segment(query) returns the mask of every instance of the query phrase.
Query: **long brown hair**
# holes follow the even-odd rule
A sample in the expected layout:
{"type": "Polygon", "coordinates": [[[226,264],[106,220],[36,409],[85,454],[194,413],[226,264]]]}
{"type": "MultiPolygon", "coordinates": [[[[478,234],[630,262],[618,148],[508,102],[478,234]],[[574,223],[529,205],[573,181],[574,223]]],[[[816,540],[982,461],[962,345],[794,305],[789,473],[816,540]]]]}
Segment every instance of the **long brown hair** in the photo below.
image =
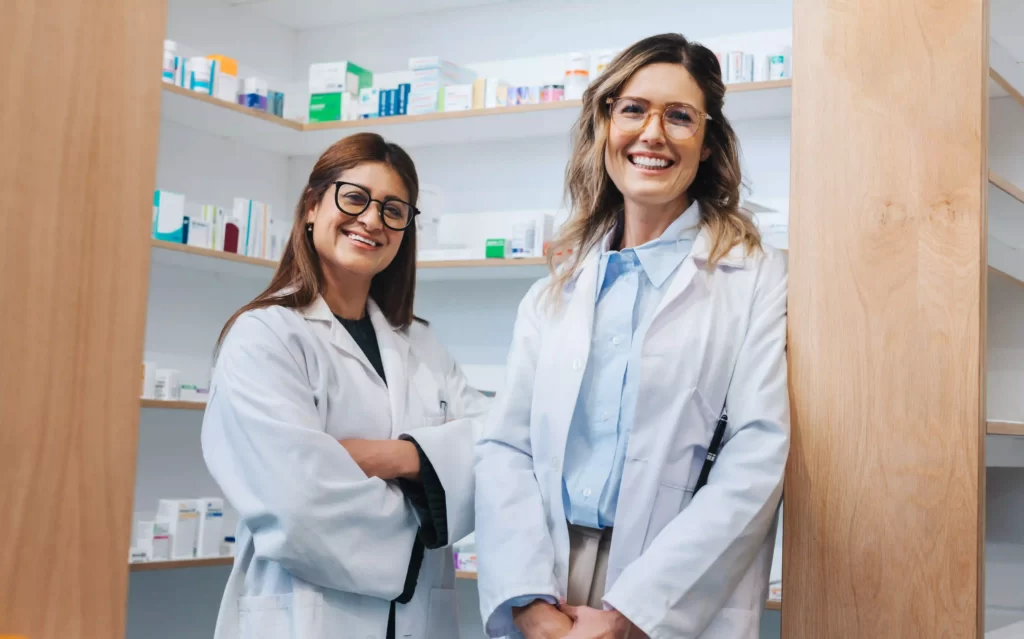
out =
{"type": "Polygon", "coordinates": [[[682,64],[702,89],[710,119],[705,121],[706,130],[704,144],[710,151],[708,159],[700,163],[697,173],[688,190],[689,197],[700,204],[701,226],[712,240],[708,263],[711,269],[737,244],[743,244],[749,253],[760,249],[760,235],[750,216],[739,208],[741,177],[738,138],[723,113],[725,88],[718,59],[712,51],[677,34],[662,34],[641,40],[619,54],[585,92],[582,111],[572,131],[573,151],[566,172],[566,193],[571,209],[570,218],[561,229],[549,249],[548,262],[553,275],[549,291],[556,299],[566,283],[572,278],[586,255],[616,223],[624,204],[623,197],[610,178],[605,167],[605,156],[610,120],[606,99],[616,96],[639,69],[655,63],[682,64]],[[566,268],[556,269],[563,262],[566,268]]]}
{"type": "MultiPolygon", "coordinates": [[[[415,206],[418,198],[419,183],[414,163],[408,154],[398,145],[386,142],[379,134],[361,133],[339,140],[323,153],[312,170],[295,209],[292,229],[280,263],[268,287],[253,300],[234,313],[223,328],[217,341],[218,349],[236,319],[247,311],[274,306],[290,308],[303,308],[311,304],[323,291],[323,275],[319,257],[306,230],[307,213],[318,204],[342,172],[366,163],[383,163],[395,171],[408,191],[409,203],[415,206]]],[[[416,225],[412,224],[406,229],[397,253],[392,262],[371,280],[370,295],[393,327],[407,328],[413,320],[416,259],[416,225]]]]}

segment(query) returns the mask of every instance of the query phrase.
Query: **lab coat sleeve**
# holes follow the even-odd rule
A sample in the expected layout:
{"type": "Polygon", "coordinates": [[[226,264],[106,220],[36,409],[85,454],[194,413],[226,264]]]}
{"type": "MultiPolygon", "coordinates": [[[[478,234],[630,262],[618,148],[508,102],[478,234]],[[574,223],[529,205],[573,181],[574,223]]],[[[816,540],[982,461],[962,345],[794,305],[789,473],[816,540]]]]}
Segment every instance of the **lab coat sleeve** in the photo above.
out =
{"type": "Polygon", "coordinates": [[[483,396],[470,386],[461,369],[442,346],[434,342],[432,347],[434,363],[444,371],[449,403],[450,416],[454,419],[438,426],[414,429],[403,434],[402,438],[412,439],[427,458],[443,489],[447,532],[441,545],[447,546],[470,534],[474,528],[474,496],[475,492],[474,461],[474,443],[485,413],[483,396]]]}
{"type": "MultiPolygon", "coordinates": [[[[731,436],[726,440],[704,488],[696,494],[688,506],[658,534],[645,552],[625,569],[603,601],[621,612],[653,639],[697,638],[722,608],[755,559],[771,529],[782,493],[784,469],[789,451],[789,413],[786,358],[786,270],[784,258],[776,252],[765,256],[755,291],[749,328],[737,360],[727,396],[731,436]]],[[[764,606],[762,600],[747,602],[753,612],[764,606]]]]}
{"type": "Polygon", "coordinates": [[[294,576],[318,586],[391,600],[403,593],[418,526],[415,515],[397,486],[377,478],[368,478],[340,444],[322,429],[313,393],[301,360],[302,352],[283,328],[272,328],[275,319],[245,314],[236,321],[220,351],[202,431],[203,456],[211,473],[254,537],[255,558],[278,562],[294,576]]]}
{"type": "Polygon", "coordinates": [[[558,600],[560,595],[554,572],[554,546],[549,530],[540,488],[535,474],[530,432],[530,417],[540,338],[537,298],[547,281],[538,282],[520,304],[506,371],[506,383],[487,419],[485,430],[477,446],[476,475],[477,479],[476,534],[479,575],[478,585],[481,611],[489,637],[499,637],[515,633],[509,601],[525,595],[558,600]]]}

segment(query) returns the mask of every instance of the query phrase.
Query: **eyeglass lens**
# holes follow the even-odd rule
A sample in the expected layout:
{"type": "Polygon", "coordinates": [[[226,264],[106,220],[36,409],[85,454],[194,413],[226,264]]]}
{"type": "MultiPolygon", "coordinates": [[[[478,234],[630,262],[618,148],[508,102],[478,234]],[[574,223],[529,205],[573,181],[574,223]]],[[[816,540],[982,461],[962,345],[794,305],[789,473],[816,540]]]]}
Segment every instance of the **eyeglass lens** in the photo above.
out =
{"type": "MultiPolygon", "coordinates": [[[[373,200],[367,191],[356,185],[342,183],[338,186],[336,196],[336,204],[340,211],[352,216],[360,215],[368,208],[373,200]]],[[[383,203],[379,203],[381,207],[382,219],[385,225],[393,230],[402,230],[408,227],[413,217],[413,207],[405,202],[393,199],[386,199],[383,203]]]]}
{"type": "MultiPolygon", "coordinates": [[[[693,106],[682,104],[667,106],[662,113],[662,118],[665,131],[668,136],[677,139],[684,139],[689,138],[696,134],[699,129],[701,117],[700,112],[693,106]]],[[[642,101],[625,98],[616,101],[613,106],[612,117],[615,124],[619,129],[629,132],[639,130],[647,124],[651,109],[649,105],[642,101]]]]}

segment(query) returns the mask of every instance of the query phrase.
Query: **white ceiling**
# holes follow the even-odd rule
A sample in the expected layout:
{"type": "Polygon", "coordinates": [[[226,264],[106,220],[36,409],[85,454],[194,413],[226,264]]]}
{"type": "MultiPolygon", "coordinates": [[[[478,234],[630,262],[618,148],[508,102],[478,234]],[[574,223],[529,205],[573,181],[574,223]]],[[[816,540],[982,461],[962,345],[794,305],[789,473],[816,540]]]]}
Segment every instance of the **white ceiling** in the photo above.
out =
{"type": "Polygon", "coordinates": [[[288,0],[217,0],[222,4],[248,9],[283,25],[300,30],[348,24],[443,11],[475,6],[507,3],[513,0],[288,0]]]}

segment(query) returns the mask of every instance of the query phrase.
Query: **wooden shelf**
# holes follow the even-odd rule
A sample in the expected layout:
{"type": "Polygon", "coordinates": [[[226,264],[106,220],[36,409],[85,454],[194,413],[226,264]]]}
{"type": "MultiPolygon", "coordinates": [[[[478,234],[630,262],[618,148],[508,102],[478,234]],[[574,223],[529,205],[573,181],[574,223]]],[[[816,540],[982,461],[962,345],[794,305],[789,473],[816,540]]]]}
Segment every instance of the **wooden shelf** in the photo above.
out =
{"type": "MultiPolygon", "coordinates": [[[[317,155],[344,135],[365,131],[379,131],[390,140],[406,147],[429,146],[559,136],[566,138],[580,111],[581,101],[565,101],[552,103],[391,117],[341,122],[300,123],[273,116],[171,85],[163,84],[162,119],[253,146],[289,155],[317,155]]],[[[725,112],[731,121],[758,120],[790,117],[792,79],[728,85],[725,112]]]]}
{"type": "MultiPolygon", "coordinates": [[[[154,250],[154,262],[180,268],[208,271],[268,279],[271,271],[277,268],[279,262],[151,239],[151,246],[154,250]]],[[[423,280],[539,278],[547,273],[546,258],[523,258],[519,259],[486,259],[464,260],[420,261],[417,266],[421,271],[418,277],[423,280]]]]}
{"type": "Polygon", "coordinates": [[[234,557],[216,557],[218,558],[194,559],[162,561],[139,562],[129,563],[129,568],[130,572],[143,572],[202,567],[227,566],[231,566],[234,561],[234,557]]]}
{"type": "Polygon", "coordinates": [[[215,259],[273,269],[277,268],[278,262],[270,260],[245,256],[227,252],[190,246],[161,240],[151,239],[151,247],[159,249],[173,251],[215,259]]]}
{"type": "Polygon", "coordinates": [[[205,402],[185,401],[174,401],[147,399],[141,399],[141,408],[165,409],[172,410],[188,410],[205,411],[207,405],[205,402]]]}
{"type": "Polygon", "coordinates": [[[1024,422],[989,421],[987,424],[987,433],[990,435],[1017,436],[1024,437],[1024,422]]]}
{"type": "Polygon", "coordinates": [[[237,104],[222,100],[206,94],[196,92],[180,87],[162,82],[162,87],[164,91],[183,97],[194,99],[204,103],[212,105],[267,122],[297,131],[303,130],[303,124],[237,104]]]}
{"type": "Polygon", "coordinates": [[[1002,191],[1022,204],[1024,204],[1024,190],[1000,175],[994,172],[990,171],[989,176],[989,182],[1002,191]]]}

